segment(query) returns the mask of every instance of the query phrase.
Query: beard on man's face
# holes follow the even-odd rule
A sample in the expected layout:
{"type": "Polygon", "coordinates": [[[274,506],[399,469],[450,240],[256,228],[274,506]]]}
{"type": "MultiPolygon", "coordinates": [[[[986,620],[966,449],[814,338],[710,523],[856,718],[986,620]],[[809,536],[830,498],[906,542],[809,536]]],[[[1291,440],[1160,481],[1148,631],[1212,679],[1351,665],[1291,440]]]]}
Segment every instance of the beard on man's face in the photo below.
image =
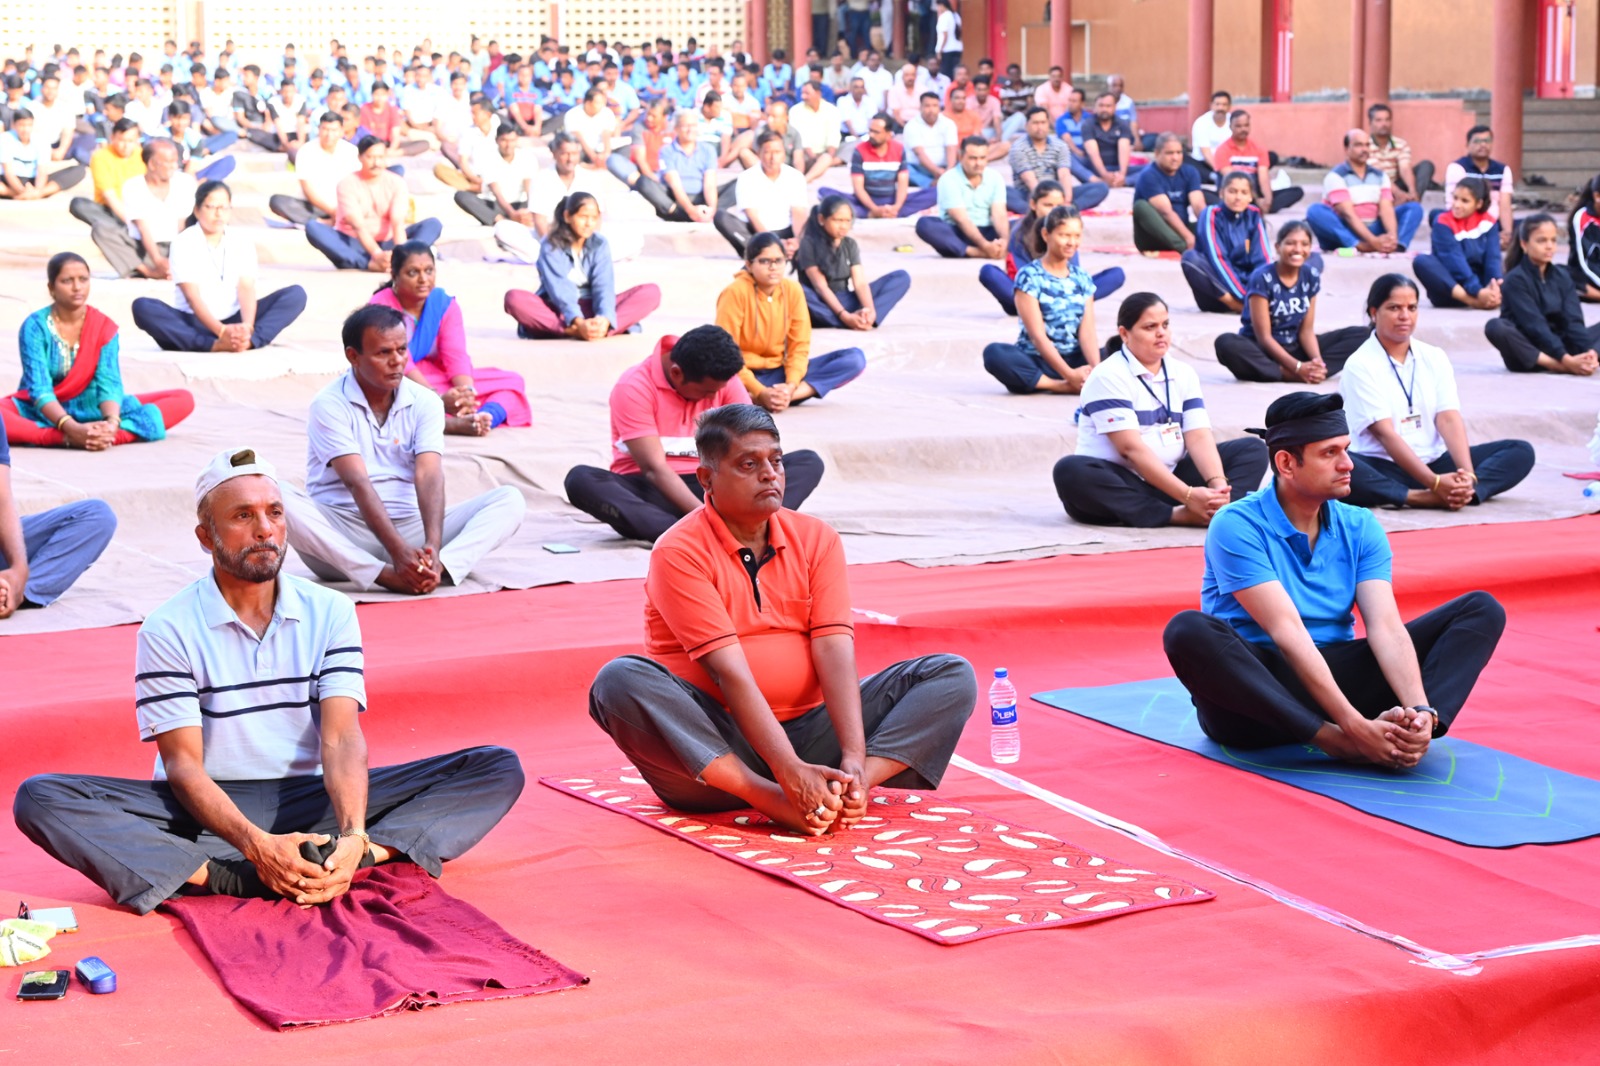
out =
{"type": "Polygon", "coordinates": [[[282,544],[267,542],[231,553],[219,548],[213,548],[213,558],[217,566],[226,573],[238,579],[253,583],[267,583],[275,580],[283,563],[286,549],[282,544]]]}

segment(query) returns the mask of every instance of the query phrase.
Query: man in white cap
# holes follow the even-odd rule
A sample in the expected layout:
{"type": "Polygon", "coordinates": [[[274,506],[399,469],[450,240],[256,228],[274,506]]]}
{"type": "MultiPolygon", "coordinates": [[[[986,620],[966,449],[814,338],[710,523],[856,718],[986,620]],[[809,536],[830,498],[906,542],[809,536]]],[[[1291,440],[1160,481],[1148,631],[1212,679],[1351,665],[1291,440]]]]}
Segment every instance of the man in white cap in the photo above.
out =
{"type": "Polygon", "coordinates": [[[197,539],[212,558],[212,570],[150,614],[138,634],[135,685],[139,735],[159,748],[153,781],[70,775],[31,776],[18,789],[13,812],[19,829],[54,857],[88,876],[119,902],[145,914],[178,892],[291,899],[303,905],[324,903],[346,892],[358,868],[405,859],[439,876],[442,862],[460,855],[481,840],[515,802],[525,782],[518,757],[507,748],[479,747],[369,771],[366,744],[358,719],[366,704],[361,635],[352,603],[343,595],[279,571],[286,551],[286,516],[274,468],[249,447],[222,452],[202,471],[196,483],[197,539]]]}
{"type": "Polygon", "coordinates": [[[312,401],[308,425],[307,492],[289,488],[290,542],[316,576],[328,581],[348,580],[364,591],[379,587],[404,594],[425,595],[444,584],[461,584],[480,559],[516,534],[527,508],[518,490],[504,485],[446,509],[442,461],[445,414],[440,396],[405,375],[411,356],[403,317],[392,308],[369,303],[348,316],[341,331],[350,370],[323,389],[312,401]]]}

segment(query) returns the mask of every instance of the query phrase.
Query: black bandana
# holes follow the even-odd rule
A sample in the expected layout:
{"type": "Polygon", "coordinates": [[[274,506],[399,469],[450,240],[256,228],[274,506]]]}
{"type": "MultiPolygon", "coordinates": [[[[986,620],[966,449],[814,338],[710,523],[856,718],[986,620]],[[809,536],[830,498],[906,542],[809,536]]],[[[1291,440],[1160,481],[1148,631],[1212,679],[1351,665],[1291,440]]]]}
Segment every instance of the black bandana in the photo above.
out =
{"type": "Polygon", "coordinates": [[[1267,409],[1265,418],[1267,429],[1252,429],[1247,432],[1265,438],[1269,454],[1274,454],[1281,449],[1347,435],[1349,431],[1342,394],[1324,394],[1309,392],[1294,392],[1278,398],[1267,409]]]}

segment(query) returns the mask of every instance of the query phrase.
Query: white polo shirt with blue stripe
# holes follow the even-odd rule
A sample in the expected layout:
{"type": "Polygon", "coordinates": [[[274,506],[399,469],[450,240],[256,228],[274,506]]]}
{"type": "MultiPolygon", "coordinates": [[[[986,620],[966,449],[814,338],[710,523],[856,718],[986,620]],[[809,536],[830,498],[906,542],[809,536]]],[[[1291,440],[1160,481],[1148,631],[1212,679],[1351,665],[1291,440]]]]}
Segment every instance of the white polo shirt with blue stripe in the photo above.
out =
{"type": "MultiPolygon", "coordinates": [[[[153,611],[139,629],[136,660],[136,707],[141,739],[146,742],[175,729],[198,726],[202,731],[205,770],[213,780],[270,780],[321,774],[320,700],[331,697],[351,697],[365,710],[364,657],[354,606],[346,596],[295,576],[279,574],[273,618],[260,638],[225,601],[211,572],[153,611]]],[[[154,779],[165,780],[165,770],[158,755],[154,779]]]]}
{"type": "Polygon", "coordinates": [[[1169,357],[1154,371],[1150,371],[1124,350],[1102,360],[1091,372],[1082,391],[1078,418],[1076,455],[1107,460],[1132,469],[1109,438],[1110,433],[1134,429],[1170,471],[1186,454],[1182,433],[1211,427],[1201,394],[1199,378],[1193,369],[1169,357]]]}

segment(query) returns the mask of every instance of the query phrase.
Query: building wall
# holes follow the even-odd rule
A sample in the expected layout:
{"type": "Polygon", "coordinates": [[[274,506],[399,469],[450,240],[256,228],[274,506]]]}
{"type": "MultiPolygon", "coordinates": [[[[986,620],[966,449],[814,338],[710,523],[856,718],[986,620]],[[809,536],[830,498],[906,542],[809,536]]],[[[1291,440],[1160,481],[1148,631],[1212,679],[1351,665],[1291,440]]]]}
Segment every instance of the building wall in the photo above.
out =
{"type": "MultiPolygon", "coordinates": [[[[1187,91],[1188,0],[1071,0],[1072,21],[1088,23],[1074,30],[1074,74],[1102,75],[1122,72],[1135,98],[1171,99],[1187,91]]],[[[1391,78],[1393,91],[1403,93],[1440,93],[1488,90],[1491,73],[1493,0],[1393,0],[1391,36],[1391,78]]],[[[1298,0],[1294,6],[1295,35],[1293,89],[1296,96],[1340,94],[1348,90],[1351,60],[1351,0],[1298,0]]],[[[1262,0],[1215,0],[1215,81],[1239,96],[1264,96],[1261,65],[1262,0]]],[[[1013,54],[1030,72],[1042,75],[1049,62],[1048,25],[1044,20],[1045,0],[1010,0],[1008,11],[1013,54]]],[[[1575,0],[1579,40],[1576,79],[1581,95],[1592,95],[1600,74],[1600,0],[1575,0]]],[[[968,55],[974,59],[987,44],[982,32],[968,40],[968,55]]],[[[1531,80],[1535,39],[1530,30],[1528,68],[1531,80]]],[[[1531,28],[1537,0],[1528,0],[1531,28]]]]}

